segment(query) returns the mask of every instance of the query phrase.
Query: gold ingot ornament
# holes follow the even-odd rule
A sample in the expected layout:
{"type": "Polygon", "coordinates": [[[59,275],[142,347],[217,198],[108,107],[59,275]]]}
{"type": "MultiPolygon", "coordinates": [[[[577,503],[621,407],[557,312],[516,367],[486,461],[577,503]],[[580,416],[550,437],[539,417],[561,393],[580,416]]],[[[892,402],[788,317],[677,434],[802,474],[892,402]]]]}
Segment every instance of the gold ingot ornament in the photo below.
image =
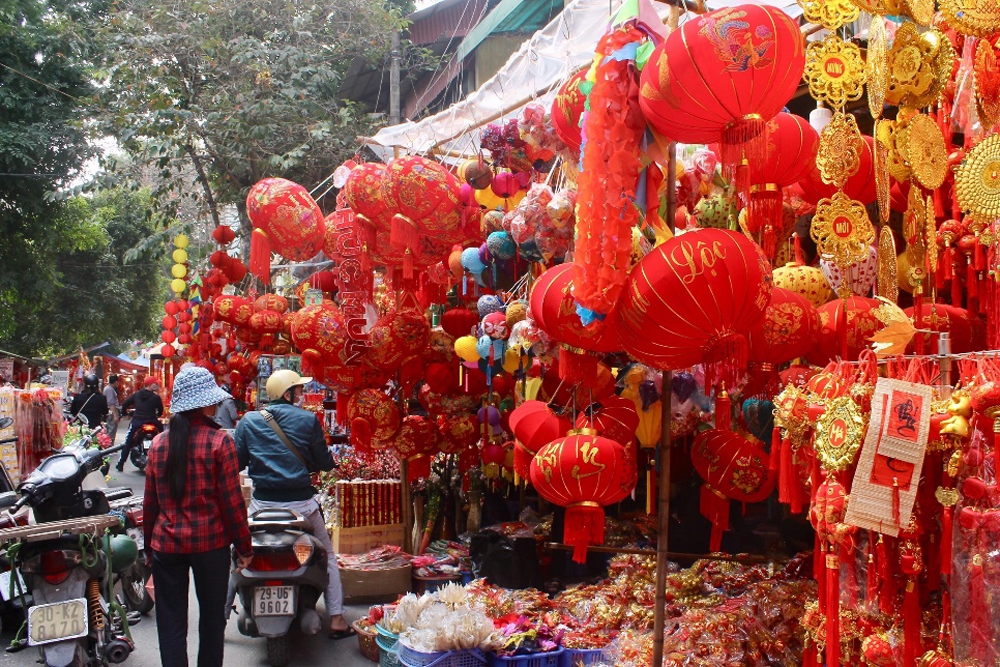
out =
{"type": "Polygon", "coordinates": [[[838,192],[832,198],[820,200],[811,224],[810,235],[817,244],[820,255],[843,269],[869,257],[869,249],[875,239],[875,232],[864,206],[859,202],[853,200],[842,192],[838,192]]]}
{"type": "Polygon", "coordinates": [[[994,134],[982,141],[969,152],[956,172],[956,189],[959,205],[972,219],[981,223],[988,223],[1000,217],[1000,135],[994,134]]]}
{"type": "Polygon", "coordinates": [[[864,93],[865,73],[865,66],[859,47],[852,43],[846,42],[832,33],[822,41],[810,43],[807,49],[807,58],[803,79],[808,82],[811,97],[824,102],[834,109],[842,109],[847,102],[859,100],[864,93]]]}

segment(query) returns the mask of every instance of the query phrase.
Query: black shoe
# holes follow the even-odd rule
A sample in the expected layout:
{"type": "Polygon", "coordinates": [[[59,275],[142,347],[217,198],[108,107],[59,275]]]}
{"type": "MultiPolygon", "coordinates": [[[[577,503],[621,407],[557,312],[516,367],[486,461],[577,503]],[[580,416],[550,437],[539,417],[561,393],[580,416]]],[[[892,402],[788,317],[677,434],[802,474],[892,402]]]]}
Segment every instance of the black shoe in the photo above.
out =
{"type": "Polygon", "coordinates": [[[122,465],[118,465],[117,464],[116,469],[119,472],[123,472],[124,470],[124,466],[122,465]]]}

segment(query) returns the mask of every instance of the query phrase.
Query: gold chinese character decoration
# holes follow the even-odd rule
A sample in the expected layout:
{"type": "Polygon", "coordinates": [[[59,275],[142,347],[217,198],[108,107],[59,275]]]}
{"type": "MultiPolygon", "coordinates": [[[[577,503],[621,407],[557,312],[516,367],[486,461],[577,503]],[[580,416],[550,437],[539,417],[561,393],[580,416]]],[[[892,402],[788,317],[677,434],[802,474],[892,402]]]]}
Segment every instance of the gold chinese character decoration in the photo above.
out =
{"type": "Polygon", "coordinates": [[[798,0],[798,4],[803,8],[805,18],[808,22],[820,25],[829,30],[835,30],[846,24],[856,21],[861,13],[859,7],[850,0],[798,0]]]}
{"type": "Polygon", "coordinates": [[[937,99],[951,74],[955,53],[949,40],[940,32],[933,29],[920,34],[914,23],[904,23],[898,30],[888,57],[888,84],[885,98],[890,105],[920,108],[930,105],[937,99]]]}
{"type": "Polygon", "coordinates": [[[959,205],[975,222],[988,223],[1000,218],[1000,134],[994,134],[981,142],[969,152],[956,172],[956,189],[959,205]]]}
{"type": "Polygon", "coordinates": [[[811,237],[817,244],[820,255],[843,269],[868,258],[871,246],[875,239],[875,231],[864,206],[842,192],[838,192],[832,198],[819,200],[811,226],[811,237]]]}
{"type": "Polygon", "coordinates": [[[823,182],[842,189],[849,178],[857,172],[860,166],[860,154],[864,142],[854,116],[837,112],[826,127],[822,130],[816,161],[823,182]]]}
{"type": "Polygon", "coordinates": [[[814,444],[820,463],[826,470],[834,472],[847,469],[853,463],[863,441],[865,429],[865,419],[859,407],[849,395],[830,400],[827,404],[824,414],[818,419],[814,444]]]}
{"type": "Polygon", "coordinates": [[[859,47],[852,43],[847,42],[832,34],[822,41],[811,43],[807,50],[807,59],[803,77],[809,84],[810,95],[836,109],[842,109],[847,102],[859,100],[863,94],[865,79],[865,66],[859,47]]]}

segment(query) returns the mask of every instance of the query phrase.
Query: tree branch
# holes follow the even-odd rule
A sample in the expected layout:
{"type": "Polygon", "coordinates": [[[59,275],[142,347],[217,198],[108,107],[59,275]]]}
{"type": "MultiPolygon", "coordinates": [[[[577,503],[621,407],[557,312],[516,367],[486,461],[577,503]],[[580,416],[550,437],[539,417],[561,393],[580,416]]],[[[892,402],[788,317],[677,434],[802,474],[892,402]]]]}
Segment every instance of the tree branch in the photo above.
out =
{"type": "Polygon", "coordinates": [[[198,179],[204,190],[211,214],[216,227],[222,224],[210,184],[200,159],[189,140],[185,145],[185,150],[189,155],[194,165],[198,175],[198,179]]]}

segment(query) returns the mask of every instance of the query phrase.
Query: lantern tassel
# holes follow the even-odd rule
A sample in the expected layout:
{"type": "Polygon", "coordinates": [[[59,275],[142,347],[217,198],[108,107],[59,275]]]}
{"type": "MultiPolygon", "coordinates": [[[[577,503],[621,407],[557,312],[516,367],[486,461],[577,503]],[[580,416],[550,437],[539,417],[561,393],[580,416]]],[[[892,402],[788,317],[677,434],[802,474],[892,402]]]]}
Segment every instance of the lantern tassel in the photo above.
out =
{"type": "Polygon", "coordinates": [[[778,474],[780,470],[781,448],[782,441],[780,428],[776,426],[772,430],[771,447],[769,461],[769,471],[773,474],[778,474]]]}
{"type": "Polygon", "coordinates": [[[390,243],[392,247],[398,250],[407,249],[413,249],[419,247],[420,242],[419,231],[415,222],[411,219],[400,214],[393,215],[390,225],[390,243]]]}
{"type": "Polygon", "coordinates": [[[910,577],[906,584],[903,607],[904,635],[904,664],[913,665],[917,663],[917,658],[922,649],[921,630],[922,623],[921,619],[920,592],[915,579],[910,577]]]}
{"type": "Polygon", "coordinates": [[[730,500],[707,484],[703,482],[700,492],[700,513],[712,523],[709,552],[720,552],[723,534],[729,529],[729,518],[730,500]]]}
{"type": "Polygon", "coordinates": [[[574,547],[572,559],[579,564],[587,563],[587,546],[597,546],[604,543],[604,535],[605,517],[603,508],[595,502],[587,501],[571,505],[566,508],[564,531],[564,542],[568,545],[574,547]]]}
{"type": "Polygon", "coordinates": [[[775,226],[783,217],[783,202],[781,190],[776,184],[768,183],[768,184],[751,186],[750,203],[747,219],[747,230],[754,234],[761,233],[761,246],[766,257],[770,260],[774,258],[776,247],[776,237],[775,226]]]}
{"type": "Polygon", "coordinates": [[[944,506],[942,513],[942,524],[940,554],[940,559],[941,563],[940,568],[942,576],[949,577],[952,573],[952,549],[953,527],[953,508],[950,506],[944,506]]]}
{"type": "Polygon", "coordinates": [[[749,114],[725,126],[723,134],[722,149],[723,177],[732,180],[735,175],[737,168],[745,163],[752,175],[753,169],[765,159],[767,152],[767,124],[763,117],[758,114],[749,114]]]}
{"type": "Polygon", "coordinates": [[[584,350],[563,344],[559,350],[559,371],[561,379],[568,384],[586,383],[597,378],[598,364],[598,359],[584,350]]]}
{"type": "Polygon", "coordinates": [[[833,552],[827,552],[826,557],[826,591],[827,596],[826,619],[826,664],[830,666],[840,666],[839,602],[840,590],[839,579],[840,571],[839,558],[833,552]]]}
{"type": "Polygon", "coordinates": [[[731,430],[731,422],[732,418],[731,409],[731,401],[728,394],[725,389],[724,383],[716,399],[715,408],[715,418],[716,420],[715,427],[720,430],[731,430]]]}
{"type": "Polygon", "coordinates": [[[248,268],[250,272],[262,281],[265,285],[269,284],[270,276],[271,245],[268,236],[263,230],[255,228],[251,235],[251,244],[248,268]]]}

